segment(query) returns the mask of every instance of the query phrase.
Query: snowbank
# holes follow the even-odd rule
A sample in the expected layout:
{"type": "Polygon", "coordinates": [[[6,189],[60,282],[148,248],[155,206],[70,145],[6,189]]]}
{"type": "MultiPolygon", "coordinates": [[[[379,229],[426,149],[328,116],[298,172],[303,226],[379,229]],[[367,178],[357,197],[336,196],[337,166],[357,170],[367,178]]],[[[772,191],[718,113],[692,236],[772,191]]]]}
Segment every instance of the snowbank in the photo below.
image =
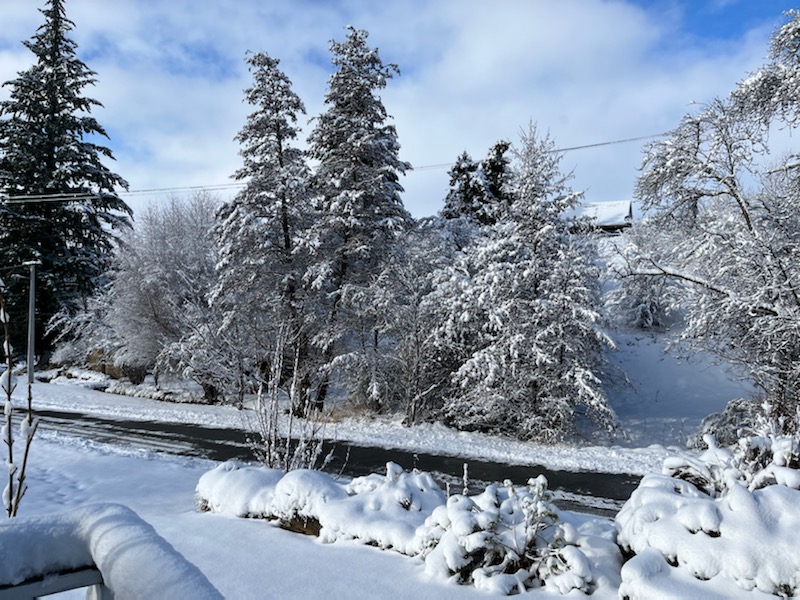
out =
{"type": "Polygon", "coordinates": [[[777,434],[777,429],[767,423],[759,434],[743,438],[731,449],[717,448],[711,435],[706,437],[710,449],[700,456],[677,456],[664,461],[664,474],[646,476],[617,516],[618,542],[625,551],[637,554],[622,569],[621,597],[648,598],[656,592],[686,597],[733,597],[759,595],[793,596],[800,591],[800,543],[797,536],[800,531],[800,471],[800,437],[777,434]]]}
{"type": "Polygon", "coordinates": [[[196,491],[199,509],[238,516],[268,518],[288,528],[319,534],[321,541],[355,540],[382,548],[393,548],[404,554],[416,554],[415,530],[445,498],[442,491],[428,473],[407,473],[393,463],[388,463],[386,476],[374,474],[352,480],[349,484],[339,483],[325,473],[304,469],[284,473],[262,467],[241,466],[228,461],[204,474],[199,480],[196,491]]]}
{"type": "Polygon", "coordinates": [[[565,595],[575,589],[588,594],[599,589],[616,590],[622,558],[614,541],[614,524],[559,513],[546,492],[547,482],[542,476],[525,488],[514,488],[509,481],[503,486],[492,485],[479,496],[454,495],[448,499],[428,473],[405,472],[394,463],[388,463],[386,475],[368,475],[342,485],[321,471],[297,470],[283,475],[273,470],[225,463],[204,474],[197,485],[198,506],[203,510],[238,516],[267,517],[292,530],[318,534],[322,542],[352,540],[424,559],[427,574],[439,580],[475,585],[479,589],[507,595],[544,585],[565,595]]]}
{"type": "Polygon", "coordinates": [[[181,555],[130,509],[122,505],[100,504],[82,508],[59,515],[43,517],[17,518],[0,524],[0,547],[5,550],[0,566],[0,585],[15,585],[39,575],[94,565],[101,571],[106,586],[111,589],[118,600],[141,598],[177,598],[214,599],[222,597],[201,572],[181,555]]]}

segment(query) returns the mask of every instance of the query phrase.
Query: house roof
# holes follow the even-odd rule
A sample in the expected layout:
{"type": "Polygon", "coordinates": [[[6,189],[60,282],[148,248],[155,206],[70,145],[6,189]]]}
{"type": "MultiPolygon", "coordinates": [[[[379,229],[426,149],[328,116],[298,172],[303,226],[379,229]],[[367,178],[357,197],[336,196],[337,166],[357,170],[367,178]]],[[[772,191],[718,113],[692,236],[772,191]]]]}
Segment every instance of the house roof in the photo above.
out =
{"type": "Polygon", "coordinates": [[[614,229],[626,227],[632,224],[633,216],[632,202],[628,200],[623,201],[619,201],[592,203],[584,203],[564,215],[568,219],[586,217],[590,218],[595,226],[606,229],[614,229]]]}

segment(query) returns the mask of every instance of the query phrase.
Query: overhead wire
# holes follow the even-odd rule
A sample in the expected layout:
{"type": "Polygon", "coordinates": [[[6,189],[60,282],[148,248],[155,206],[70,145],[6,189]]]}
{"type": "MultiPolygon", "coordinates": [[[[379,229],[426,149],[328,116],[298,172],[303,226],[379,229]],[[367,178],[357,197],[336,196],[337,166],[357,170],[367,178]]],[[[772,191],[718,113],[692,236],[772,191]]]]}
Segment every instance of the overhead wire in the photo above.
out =
{"type": "MultiPolygon", "coordinates": [[[[130,190],[123,190],[117,193],[122,196],[148,195],[170,193],[181,193],[199,191],[222,191],[242,188],[247,184],[231,182],[215,184],[153,188],[130,190]]],[[[41,202],[59,202],[80,201],[97,197],[92,193],[57,193],[55,194],[40,194],[22,195],[10,197],[0,194],[0,200],[9,204],[15,204],[41,202]]],[[[647,140],[665,136],[667,132],[649,135],[553,149],[546,151],[550,153],[562,153],[647,140]]],[[[453,163],[440,163],[413,167],[410,172],[414,172],[447,168],[451,167],[453,163]]]]}

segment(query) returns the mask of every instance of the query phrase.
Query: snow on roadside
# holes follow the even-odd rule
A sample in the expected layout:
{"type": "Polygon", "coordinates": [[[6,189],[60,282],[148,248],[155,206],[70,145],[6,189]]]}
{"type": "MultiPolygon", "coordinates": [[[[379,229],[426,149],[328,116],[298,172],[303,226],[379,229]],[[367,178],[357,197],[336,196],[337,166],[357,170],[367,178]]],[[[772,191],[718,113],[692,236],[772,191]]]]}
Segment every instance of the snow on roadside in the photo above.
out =
{"type": "MultiPolygon", "coordinates": [[[[624,473],[639,475],[659,470],[662,462],[670,453],[664,447],[655,445],[644,448],[627,448],[616,446],[594,446],[544,445],[470,432],[461,432],[436,424],[423,424],[408,428],[398,420],[376,419],[365,420],[349,419],[327,425],[326,436],[338,442],[350,442],[354,444],[500,462],[518,465],[540,465],[554,470],[624,473]]],[[[243,428],[256,421],[251,412],[230,406],[175,404],[146,399],[114,395],[75,386],[38,383],[33,386],[35,408],[78,412],[98,416],[122,419],[186,423],[221,428],[243,428]]],[[[22,393],[17,391],[19,403],[23,401],[22,393]]]]}

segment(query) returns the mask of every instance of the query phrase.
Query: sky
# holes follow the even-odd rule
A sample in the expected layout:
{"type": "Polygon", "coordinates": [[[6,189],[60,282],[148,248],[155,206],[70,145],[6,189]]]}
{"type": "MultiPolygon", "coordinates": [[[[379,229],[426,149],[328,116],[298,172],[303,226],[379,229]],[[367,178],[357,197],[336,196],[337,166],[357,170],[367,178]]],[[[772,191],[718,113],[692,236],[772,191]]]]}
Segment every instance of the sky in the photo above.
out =
{"type": "MultiPolygon", "coordinates": [[[[800,4],[785,0],[397,0],[388,3],[369,0],[169,0],[66,0],[67,15],[76,25],[70,36],[78,45],[78,57],[97,73],[97,84],[84,92],[104,105],[93,113],[111,136],[106,143],[117,160],[106,164],[130,183],[130,192],[122,196],[137,212],[172,195],[185,196],[202,186],[226,199],[237,191],[231,176],[241,163],[235,138],[250,111],[242,92],[252,81],[244,59],[247,51],[264,51],[278,59],[307,108],[301,144],[325,106],[323,100],[332,70],[329,43],[345,39],[347,25],[367,30],[384,63],[397,63],[400,72],[380,94],[398,132],[402,158],[415,166],[402,180],[405,205],[416,218],[439,211],[448,187],[448,168],[463,151],[480,160],[496,140],[518,141],[521,130],[534,123],[562,149],[599,144],[595,147],[564,151],[561,170],[575,173],[571,185],[593,203],[631,199],[646,137],[674,129],[683,115],[717,96],[723,96],[766,61],[770,34],[787,20],[783,12],[800,4]]],[[[8,81],[32,64],[33,55],[22,45],[42,23],[43,0],[0,0],[0,81],[8,81]]],[[[7,98],[8,88],[1,88],[0,99],[7,98]]]]}

